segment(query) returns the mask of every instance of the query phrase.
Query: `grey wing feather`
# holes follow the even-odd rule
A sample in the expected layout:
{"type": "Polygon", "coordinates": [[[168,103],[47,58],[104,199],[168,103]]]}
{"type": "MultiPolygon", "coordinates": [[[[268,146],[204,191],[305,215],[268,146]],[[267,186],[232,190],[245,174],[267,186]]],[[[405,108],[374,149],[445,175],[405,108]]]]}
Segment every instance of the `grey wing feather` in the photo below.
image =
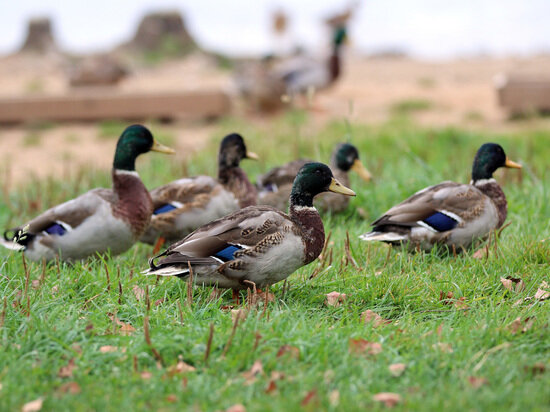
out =
{"type": "Polygon", "coordinates": [[[445,211],[453,213],[463,219],[466,219],[469,212],[483,203],[485,195],[472,185],[455,183],[448,181],[427,188],[418,192],[401,203],[391,208],[381,217],[372,224],[375,228],[386,225],[411,226],[416,226],[417,222],[427,218],[437,211],[445,211]]]}

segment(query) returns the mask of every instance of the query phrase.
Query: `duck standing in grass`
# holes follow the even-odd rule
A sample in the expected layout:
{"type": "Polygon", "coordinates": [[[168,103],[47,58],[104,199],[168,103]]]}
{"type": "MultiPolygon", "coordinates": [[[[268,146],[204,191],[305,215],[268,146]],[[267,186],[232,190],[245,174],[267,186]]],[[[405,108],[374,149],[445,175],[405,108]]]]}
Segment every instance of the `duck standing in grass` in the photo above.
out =
{"type": "Polygon", "coordinates": [[[251,206],[209,223],[198,229],[179,242],[175,243],[164,252],[150,260],[150,268],[143,273],[150,275],[188,277],[191,266],[193,273],[193,280],[200,285],[214,285],[235,290],[247,289],[252,281],[259,289],[283,280],[300,267],[308,264],[317,258],[323,249],[325,238],[323,223],[318,212],[313,206],[313,199],[317,194],[328,191],[350,196],[355,196],[354,192],[341,184],[334,177],[329,167],[320,163],[308,163],[301,168],[295,179],[290,198],[289,214],[268,206],[251,206]]]}
{"type": "Polygon", "coordinates": [[[469,185],[448,181],[423,189],[401,203],[393,207],[373,223],[373,230],[359,237],[367,241],[380,241],[396,245],[406,244],[410,250],[419,248],[428,251],[436,244],[443,245],[457,249],[468,248],[476,239],[487,237],[490,232],[501,227],[507,217],[507,202],[504,192],[493,177],[493,173],[500,167],[521,168],[520,165],[508,159],[502,147],[494,143],[486,143],[481,146],[475,157],[472,170],[472,179],[469,185]]]}
{"type": "Polygon", "coordinates": [[[113,189],[94,189],[74,199],[54,207],[28,222],[5,232],[1,244],[7,248],[23,251],[28,258],[37,261],[44,259],[48,261],[57,258],[69,261],[83,259],[89,256],[110,251],[111,255],[123,253],[137,241],[147,227],[153,210],[153,204],[149,193],[135,170],[135,160],[141,154],[151,151],[173,154],[174,150],[156,142],[148,129],[140,125],[133,125],[125,129],[118,141],[115,154],[112,173],[113,189]]]}
{"type": "Polygon", "coordinates": [[[257,200],[257,192],[244,171],[239,166],[242,159],[259,159],[255,153],[248,151],[241,135],[234,133],[226,136],[221,142],[218,159],[218,179],[207,176],[199,176],[180,179],[159,187],[151,191],[151,195],[154,205],[154,210],[149,227],[141,238],[142,242],[153,244],[157,241],[154,254],[158,252],[166,240],[172,243],[184,237],[197,228],[213,220],[245,207],[255,205],[257,200]]]}
{"type": "MultiPolygon", "coordinates": [[[[275,168],[265,174],[259,177],[257,181],[258,193],[258,204],[263,204],[272,206],[282,210],[286,210],[289,197],[294,179],[299,170],[305,164],[313,161],[309,160],[300,159],[275,168]]],[[[348,143],[339,143],[335,148],[332,154],[331,163],[331,168],[334,175],[345,186],[349,186],[349,178],[348,173],[350,170],[356,172],[364,181],[370,181],[372,177],[359,158],[359,154],[356,147],[348,143]]],[[[324,193],[317,198],[315,202],[316,207],[323,211],[330,211],[333,213],[338,213],[344,211],[347,207],[349,203],[349,198],[332,193],[324,193]]]]}

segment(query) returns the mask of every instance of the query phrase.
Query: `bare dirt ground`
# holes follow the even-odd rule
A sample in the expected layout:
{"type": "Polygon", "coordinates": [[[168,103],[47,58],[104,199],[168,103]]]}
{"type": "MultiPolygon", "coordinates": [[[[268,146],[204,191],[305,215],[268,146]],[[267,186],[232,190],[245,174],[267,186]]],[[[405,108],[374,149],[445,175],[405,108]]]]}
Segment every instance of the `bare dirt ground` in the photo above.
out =
{"type": "MultiPolygon", "coordinates": [[[[312,127],[318,127],[335,118],[346,118],[353,122],[374,124],[386,121],[403,107],[409,107],[409,115],[419,124],[429,126],[442,126],[451,125],[505,133],[530,128],[545,128],[550,126],[549,119],[535,118],[520,122],[509,122],[506,112],[498,105],[493,79],[499,73],[533,73],[542,74],[550,72],[550,56],[523,58],[479,58],[440,62],[425,62],[402,58],[371,59],[349,56],[345,63],[344,74],[338,84],[316,96],[315,106],[322,109],[311,112],[312,127]]],[[[61,176],[83,164],[101,168],[110,168],[115,140],[101,138],[101,125],[89,124],[72,124],[0,126],[0,176],[9,175],[14,183],[24,182],[30,177],[61,176]]],[[[124,91],[222,89],[234,94],[231,72],[217,69],[208,57],[193,55],[184,60],[168,62],[152,67],[135,67],[131,75],[115,87],[124,91]]],[[[42,58],[26,56],[0,57],[0,98],[38,94],[60,94],[71,93],[66,74],[69,67],[67,60],[57,56],[42,58]]],[[[178,122],[162,127],[175,137],[175,144],[180,156],[200,148],[217,128],[215,124],[178,122]]],[[[242,109],[242,105],[235,105],[234,115],[246,116],[253,122],[265,123],[270,120],[242,109]]]]}

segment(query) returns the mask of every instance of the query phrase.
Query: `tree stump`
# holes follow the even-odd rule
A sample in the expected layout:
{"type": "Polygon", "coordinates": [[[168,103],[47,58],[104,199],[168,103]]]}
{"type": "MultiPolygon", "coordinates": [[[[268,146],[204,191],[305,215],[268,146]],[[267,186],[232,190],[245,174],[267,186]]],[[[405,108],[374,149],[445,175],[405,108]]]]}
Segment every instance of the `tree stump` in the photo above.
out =
{"type": "Polygon", "coordinates": [[[52,24],[50,18],[37,18],[35,19],[31,19],[28,24],[26,40],[20,50],[22,52],[28,52],[44,54],[50,52],[58,50],[52,31],[52,24]]]}
{"type": "Polygon", "coordinates": [[[146,15],[139,24],[137,31],[129,46],[137,51],[150,52],[166,51],[175,54],[188,52],[196,47],[196,43],[187,30],[184,20],[179,12],[175,11],[169,11],[167,12],[157,12],[146,15]]]}

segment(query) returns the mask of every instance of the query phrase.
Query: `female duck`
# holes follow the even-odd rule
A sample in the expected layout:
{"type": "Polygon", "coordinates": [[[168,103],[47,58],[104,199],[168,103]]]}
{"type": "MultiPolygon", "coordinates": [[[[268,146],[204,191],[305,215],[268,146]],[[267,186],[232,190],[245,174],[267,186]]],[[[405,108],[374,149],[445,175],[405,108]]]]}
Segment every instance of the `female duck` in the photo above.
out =
{"type": "Polygon", "coordinates": [[[396,245],[406,243],[409,249],[417,249],[429,250],[436,244],[445,245],[457,249],[469,247],[476,238],[485,238],[491,231],[501,227],[507,217],[507,201],[504,193],[493,177],[493,173],[500,167],[521,168],[520,165],[508,159],[500,144],[486,143],[480,147],[475,157],[472,170],[472,179],[469,185],[448,181],[423,189],[401,203],[393,207],[373,223],[373,230],[359,237],[367,241],[381,241],[396,245]]]}
{"type": "Polygon", "coordinates": [[[254,186],[250,182],[246,174],[239,166],[242,159],[259,159],[256,154],[248,151],[241,135],[234,133],[225,137],[221,142],[218,160],[218,179],[207,176],[199,176],[180,179],[157,188],[151,191],[154,207],[154,211],[149,227],[141,238],[142,242],[152,244],[158,239],[156,250],[160,248],[165,241],[172,242],[179,240],[197,228],[213,220],[242,208],[256,204],[257,192],[254,186]]]}
{"type": "Polygon", "coordinates": [[[323,224],[318,212],[313,206],[313,199],[317,194],[327,191],[353,196],[354,192],[339,183],[333,176],[328,166],[320,163],[308,163],[301,168],[295,180],[290,197],[289,215],[268,206],[251,206],[212,222],[200,228],[169,248],[165,252],[150,260],[150,268],[143,273],[153,275],[185,277],[189,275],[189,266],[193,269],[194,281],[201,285],[214,285],[235,290],[244,289],[251,286],[246,282],[252,282],[259,288],[267,286],[283,280],[297,269],[315,260],[322,250],[325,240],[323,224]]]}
{"type": "MultiPolygon", "coordinates": [[[[289,196],[292,188],[292,184],[297,173],[302,166],[311,160],[300,159],[273,169],[258,178],[257,185],[259,191],[258,196],[258,204],[264,204],[272,206],[282,210],[286,210],[289,196]]],[[[334,149],[331,160],[331,168],[335,177],[345,186],[349,186],[349,178],[348,174],[350,170],[356,172],[364,181],[370,181],[372,177],[370,173],[364,166],[359,158],[359,154],[356,147],[348,143],[340,143],[334,149]]],[[[338,213],[343,211],[347,208],[350,198],[331,193],[324,193],[317,198],[315,204],[321,211],[330,211],[333,213],[338,213]]]]}
{"type": "Polygon", "coordinates": [[[115,154],[112,173],[113,189],[94,189],[74,199],[52,208],[27,223],[5,232],[1,244],[8,248],[22,251],[32,260],[51,260],[58,256],[63,260],[74,261],[99,253],[110,251],[111,255],[119,254],[129,249],[140,237],[148,225],[153,209],[153,205],[150,195],[135,170],[135,160],[141,154],[154,151],[170,154],[175,153],[172,149],[157,143],[148,129],[140,125],[134,125],[125,129],[118,141],[115,154]]]}

